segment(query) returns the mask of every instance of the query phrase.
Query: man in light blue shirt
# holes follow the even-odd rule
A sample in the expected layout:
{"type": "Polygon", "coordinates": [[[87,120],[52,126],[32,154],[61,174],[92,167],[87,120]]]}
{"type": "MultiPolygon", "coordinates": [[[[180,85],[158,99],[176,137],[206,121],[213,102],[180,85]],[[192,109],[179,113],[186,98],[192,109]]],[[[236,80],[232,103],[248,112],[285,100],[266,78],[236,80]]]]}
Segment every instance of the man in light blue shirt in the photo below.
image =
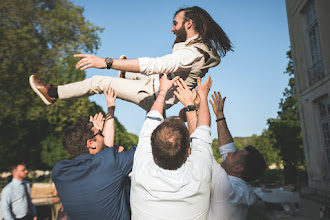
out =
{"type": "Polygon", "coordinates": [[[27,178],[28,171],[25,164],[17,164],[11,168],[13,178],[11,182],[5,186],[6,187],[2,190],[1,197],[2,214],[4,219],[7,220],[21,219],[28,220],[32,219],[36,220],[37,218],[36,208],[32,202],[30,194],[30,188],[29,183],[25,180],[23,180],[27,178]]]}

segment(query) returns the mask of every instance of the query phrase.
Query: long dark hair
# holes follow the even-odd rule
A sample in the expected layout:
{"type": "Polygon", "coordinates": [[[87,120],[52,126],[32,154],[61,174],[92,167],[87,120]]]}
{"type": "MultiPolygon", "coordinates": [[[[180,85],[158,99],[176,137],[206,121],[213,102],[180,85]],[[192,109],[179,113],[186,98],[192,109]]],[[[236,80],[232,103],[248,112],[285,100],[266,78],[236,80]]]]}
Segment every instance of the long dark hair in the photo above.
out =
{"type": "Polygon", "coordinates": [[[211,49],[216,50],[221,57],[225,56],[228,51],[233,51],[231,42],[224,31],[222,29],[205,10],[197,6],[189,7],[180,9],[175,13],[174,18],[179,12],[183,11],[185,12],[183,24],[190,19],[193,21],[195,31],[200,35],[197,39],[190,42],[190,43],[194,43],[199,42],[206,44],[211,49]]]}

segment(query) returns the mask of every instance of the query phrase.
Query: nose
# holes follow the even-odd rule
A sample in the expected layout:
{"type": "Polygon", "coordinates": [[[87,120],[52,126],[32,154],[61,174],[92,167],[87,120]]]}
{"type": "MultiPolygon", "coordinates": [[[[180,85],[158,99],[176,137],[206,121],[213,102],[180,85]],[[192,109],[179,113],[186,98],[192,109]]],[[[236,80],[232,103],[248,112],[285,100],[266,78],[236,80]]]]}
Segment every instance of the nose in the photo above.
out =
{"type": "Polygon", "coordinates": [[[174,26],[173,24],[171,31],[174,32],[175,30],[174,26]]]}

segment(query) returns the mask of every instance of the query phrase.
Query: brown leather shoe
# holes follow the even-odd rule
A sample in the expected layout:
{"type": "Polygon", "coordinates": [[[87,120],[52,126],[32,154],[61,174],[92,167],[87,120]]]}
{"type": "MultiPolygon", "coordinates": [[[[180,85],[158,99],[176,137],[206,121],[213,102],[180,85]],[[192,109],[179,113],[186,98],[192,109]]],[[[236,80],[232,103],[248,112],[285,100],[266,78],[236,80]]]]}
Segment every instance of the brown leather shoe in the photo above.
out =
{"type": "MultiPolygon", "coordinates": [[[[119,71],[118,76],[120,78],[125,78],[125,75],[126,71],[119,71]]],[[[121,55],[119,59],[127,59],[126,55],[121,55]]]]}
{"type": "Polygon", "coordinates": [[[48,94],[48,90],[50,89],[51,85],[43,82],[36,76],[35,75],[31,75],[29,78],[29,82],[31,87],[37,95],[41,98],[43,102],[47,105],[53,104],[57,99],[55,98],[50,97],[48,94]]]}

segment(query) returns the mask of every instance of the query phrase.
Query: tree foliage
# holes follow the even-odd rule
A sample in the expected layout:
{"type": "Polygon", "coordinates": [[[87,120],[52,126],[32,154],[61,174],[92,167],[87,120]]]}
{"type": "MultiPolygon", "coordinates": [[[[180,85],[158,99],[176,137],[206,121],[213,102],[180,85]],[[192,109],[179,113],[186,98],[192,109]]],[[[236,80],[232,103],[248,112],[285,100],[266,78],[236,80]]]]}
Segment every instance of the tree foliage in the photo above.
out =
{"type": "MultiPolygon", "coordinates": [[[[38,96],[30,88],[28,81],[29,75],[36,74],[43,80],[56,85],[83,80],[86,72],[75,69],[77,59],[73,58],[73,54],[83,52],[92,53],[100,46],[100,39],[98,35],[103,29],[92,24],[83,17],[83,8],[76,6],[71,2],[66,0],[2,0],[0,6],[0,120],[0,154],[4,156],[0,161],[0,170],[6,169],[9,165],[18,161],[22,161],[34,168],[43,169],[53,165],[54,161],[68,156],[60,145],[61,133],[65,127],[80,120],[84,120],[98,112],[102,111],[101,107],[85,98],[68,101],[58,101],[50,106],[45,106],[38,96]]],[[[128,137],[131,139],[135,141],[134,137],[128,137]]]]}
{"type": "Polygon", "coordinates": [[[304,165],[304,154],[303,150],[301,130],[298,109],[296,92],[296,88],[294,78],[294,72],[292,60],[291,51],[288,51],[287,54],[289,61],[286,71],[284,73],[290,76],[288,87],[284,89],[283,95],[284,97],[279,104],[280,110],[278,113],[278,117],[274,119],[268,119],[269,130],[271,131],[271,137],[275,139],[274,147],[280,150],[280,155],[286,164],[291,164],[295,166],[300,165],[304,165]]]}

